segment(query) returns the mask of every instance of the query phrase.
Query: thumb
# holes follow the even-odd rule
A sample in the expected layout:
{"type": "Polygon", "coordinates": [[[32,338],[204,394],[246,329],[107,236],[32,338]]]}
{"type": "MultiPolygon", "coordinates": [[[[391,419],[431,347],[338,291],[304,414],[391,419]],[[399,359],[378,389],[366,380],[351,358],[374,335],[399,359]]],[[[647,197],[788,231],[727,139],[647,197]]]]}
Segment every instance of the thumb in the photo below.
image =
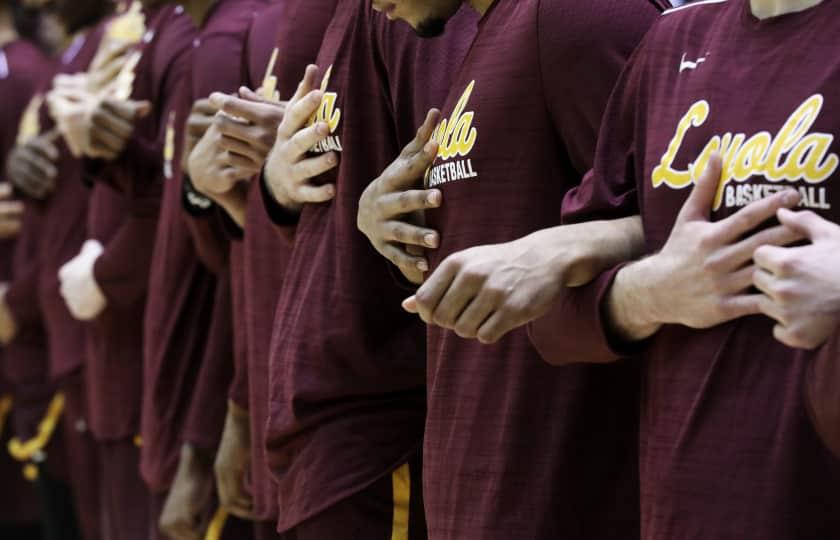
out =
{"type": "Polygon", "coordinates": [[[148,101],[144,100],[139,102],[132,102],[134,109],[134,118],[143,118],[147,116],[151,113],[152,109],[152,104],[148,101]]]}
{"type": "Polygon", "coordinates": [[[777,217],[782,224],[794,231],[813,240],[829,236],[836,232],[837,228],[834,224],[824,219],[812,211],[801,211],[797,212],[783,208],[778,210],[777,217]]]}
{"type": "Polygon", "coordinates": [[[412,296],[408,298],[402,302],[402,308],[409,313],[417,314],[419,310],[417,306],[416,296],[412,295],[412,296]]]}
{"type": "Polygon", "coordinates": [[[710,157],[707,167],[696,181],[691,193],[684,204],[677,219],[678,223],[687,221],[698,220],[708,220],[710,216],[714,198],[720,183],[722,168],[721,156],[718,152],[714,152],[710,157]]]}

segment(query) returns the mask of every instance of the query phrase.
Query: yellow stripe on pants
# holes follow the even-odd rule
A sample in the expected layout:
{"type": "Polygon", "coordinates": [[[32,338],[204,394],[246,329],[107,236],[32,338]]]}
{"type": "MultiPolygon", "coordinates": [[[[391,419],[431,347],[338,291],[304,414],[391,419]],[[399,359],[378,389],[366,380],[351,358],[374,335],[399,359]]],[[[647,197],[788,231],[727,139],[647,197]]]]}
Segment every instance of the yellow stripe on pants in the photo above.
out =
{"type": "Polygon", "coordinates": [[[409,508],[411,488],[411,481],[409,465],[405,464],[397,469],[392,473],[393,499],[394,504],[392,533],[391,540],[408,540],[409,536],[409,508]]]}

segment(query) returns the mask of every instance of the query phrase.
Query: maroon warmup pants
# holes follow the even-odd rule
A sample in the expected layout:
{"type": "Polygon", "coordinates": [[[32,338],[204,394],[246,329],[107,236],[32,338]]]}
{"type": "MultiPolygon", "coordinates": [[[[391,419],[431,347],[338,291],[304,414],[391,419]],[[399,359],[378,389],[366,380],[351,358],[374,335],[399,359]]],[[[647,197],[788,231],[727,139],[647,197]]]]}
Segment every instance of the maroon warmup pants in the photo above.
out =
{"type": "Polygon", "coordinates": [[[399,468],[391,474],[381,479],[366,489],[354,495],[281,535],[282,540],[426,540],[427,534],[423,505],[421,486],[422,465],[418,459],[399,468]]]}
{"type": "Polygon", "coordinates": [[[103,503],[102,522],[103,540],[146,540],[151,518],[151,503],[148,489],[140,477],[139,468],[140,450],[132,440],[99,441],[102,464],[101,493],[103,503]]]}
{"type": "Polygon", "coordinates": [[[283,537],[277,532],[276,522],[272,521],[259,521],[254,523],[254,540],[282,540],[283,537]]]}
{"type": "Polygon", "coordinates": [[[56,385],[65,397],[65,406],[62,418],[62,430],[66,456],[68,481],[72,492],[81,535],[86,540],[97,540],[101,539],[100,526],[103,513],[102,504],[100,475],[99,448],[88,429],[85,414],[85,395],[83,377],[81,371],[61,378],[56,385]]]}

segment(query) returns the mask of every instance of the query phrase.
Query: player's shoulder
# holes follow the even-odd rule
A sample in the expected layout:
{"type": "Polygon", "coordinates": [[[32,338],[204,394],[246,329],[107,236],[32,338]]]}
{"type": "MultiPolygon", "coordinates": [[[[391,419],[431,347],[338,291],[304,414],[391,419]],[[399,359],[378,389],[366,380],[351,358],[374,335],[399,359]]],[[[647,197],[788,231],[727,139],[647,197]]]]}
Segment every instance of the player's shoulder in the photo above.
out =
{"type": "Polygon", "coordinates": [[[681,25],[699,22],[704,22],[718,17],[735,3],[735,0],[696,0],[663,11],[660,18],[662,24],[670,26],[675,25],[681,25]]]}
{"type": "Polygon", "coordinates": [[[583,2],[576,0],[531,0],[531,4],[536,6],[537,14],[540,23],[544,28],[561,27],[576,34],[606,31],[633,23],[648,25],[660,15],[662,8],[653,0],[590,0],[583,2]]]}

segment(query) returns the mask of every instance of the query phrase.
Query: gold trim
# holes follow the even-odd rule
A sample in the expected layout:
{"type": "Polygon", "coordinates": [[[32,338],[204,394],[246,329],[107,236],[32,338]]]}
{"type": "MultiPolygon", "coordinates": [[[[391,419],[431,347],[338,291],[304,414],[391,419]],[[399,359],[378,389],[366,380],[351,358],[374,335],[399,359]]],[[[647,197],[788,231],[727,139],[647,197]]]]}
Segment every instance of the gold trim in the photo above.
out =
{"type": "Polygon", "coordinates": [[[205,536],[205,540],[220,540],[223,531],[228,518],[228,512],[222,508],[220,506],[216,511],[209,525],[205,536]]]}
{"type": "Polygon", "coordinates": [[[0,436],[2,436],[13,405],[13,397],[10,395],[3,395],[0,398],[0,436]]]}
{"type": "Polygon", "coordinates": [[[23,443],[16,437],[10,440],[8,447],[10,453],[14,459],[21,462],[31,460],[34,455],[42,451],[49,442],[56,428],[64,409],[65,403],[65,396],[61,393],[57,393],[52,399],[47,410],[45,417],[39,424],[36,436],[29,440],[23,443]]]}
{"type": "Polygon", "coordinates": [[[393,498],[394,508],[391,540],[408,540],[409,536],[409,509],[411,489],[411,484],[410,469],[408,464],[404,464],[392,473],[393,498]]]}

